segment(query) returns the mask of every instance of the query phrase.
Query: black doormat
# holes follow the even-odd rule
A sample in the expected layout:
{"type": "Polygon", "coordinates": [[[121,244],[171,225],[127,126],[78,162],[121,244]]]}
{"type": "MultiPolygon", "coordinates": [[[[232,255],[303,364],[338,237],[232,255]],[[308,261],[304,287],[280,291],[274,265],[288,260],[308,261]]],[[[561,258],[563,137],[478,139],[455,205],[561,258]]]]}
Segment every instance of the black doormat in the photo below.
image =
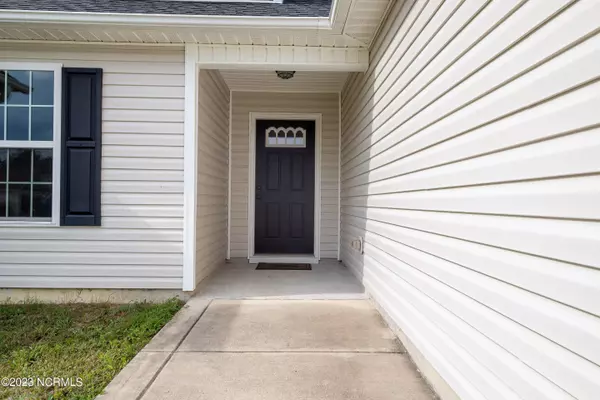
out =
{"type": "Polygon", "coordinates": [[[260,262],[256,268],[256,270],[313,270],[310,264],[299,263],[297,264],[272,263],[264,263],[260,262]]]}

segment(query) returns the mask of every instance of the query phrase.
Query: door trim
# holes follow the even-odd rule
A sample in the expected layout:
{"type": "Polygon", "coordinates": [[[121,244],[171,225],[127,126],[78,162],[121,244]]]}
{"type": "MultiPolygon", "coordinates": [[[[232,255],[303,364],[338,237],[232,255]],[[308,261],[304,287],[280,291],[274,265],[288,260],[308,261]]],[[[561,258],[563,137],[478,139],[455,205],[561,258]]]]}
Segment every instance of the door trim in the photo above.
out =
{"type": "MultiPolygon", "coordinates": [[[[315,179],[314,202],[314,260],[320,260],[321,205],[321,146],[322,114],[318,113],[275,113],[249,112],[249,154],[248,179],[248,258],[251,262],[257,260],[261,257],[255,257],[255,200],[256,158],[256,121],[265,119],[270,120],[306,120],[315,122],[315,179]]],[[[295,259],[300,258],[307,259],[306,255],[296,257],[292,255],[284,257],[291,262],[300,262],[295,259]]],[[[272,258],[274,255],[268,255],[272,258]]]]}

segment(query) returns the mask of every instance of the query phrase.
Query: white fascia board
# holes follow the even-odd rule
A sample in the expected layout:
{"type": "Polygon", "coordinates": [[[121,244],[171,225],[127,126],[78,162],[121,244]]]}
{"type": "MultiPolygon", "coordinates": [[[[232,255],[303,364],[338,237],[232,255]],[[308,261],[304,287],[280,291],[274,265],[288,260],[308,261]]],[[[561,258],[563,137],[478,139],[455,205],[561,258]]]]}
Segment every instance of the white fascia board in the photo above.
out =
{"type": "Polygon", "coordinates": [[[337,34],[341,34],[348,18],[348,15],[353,4],[353,0],[333,0],[332,3],[329,19],[329,26],[333,33],[337,34]]]}
{"type": "Polygon", "coordinates": [[[277,70],[292,71],[321,72],[365,72],[368,68],[368,63],[361,64],[339,63],[316,63],[310,64],[288,63],[262,63],[258,62],[254,63],[221,63],[201,62],[199,64],[201,68],[208,69],[225,69],[263,71],[273,71],[277,70]]]}
{"type": "Polygon", "coordinates": [[[278,69],[300,71],[328,71],[351,72],[364,72],[368,68],[369,60],[368,50],[364,48],[337,48],[319,47],[239,45],[228,45],[215,44],[211,45],[192,45],[197,47],[198,62],[202,68],[227,69],[274,70],[278,69]]]}
{"type": "Polygon", "coordinates": [[[2,10],[0,14],[0,22],[9,23],[46,23],[71,24],[120,25],[135,27],[139,26],[200,27],[256,28],[307,29],[331,29],[330,17],[260,17],[238,16],[207,16],[185,15],[143,14],[90,13],[72,12],[38,11],[2,10]]]}

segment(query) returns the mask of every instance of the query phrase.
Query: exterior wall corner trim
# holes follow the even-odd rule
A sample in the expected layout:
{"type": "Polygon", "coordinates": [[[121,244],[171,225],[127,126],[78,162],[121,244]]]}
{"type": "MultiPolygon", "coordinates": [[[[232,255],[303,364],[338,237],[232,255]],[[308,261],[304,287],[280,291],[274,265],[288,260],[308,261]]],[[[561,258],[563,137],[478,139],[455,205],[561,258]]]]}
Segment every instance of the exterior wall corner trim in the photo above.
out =
{"type": "Polygon", "coordinates": [[[196,216],[197,194],[197,165],[198,161],[197,142],[197,122],[198,74],[199,70],[197,62],[198,54],[197,46],[186,45],[185,50],[185,99],[184,122],[184,208],[183,213],[184,217],[183,248],[183,291],[193,291],[196,285],[195,276],[196,254],[196,216]]]}

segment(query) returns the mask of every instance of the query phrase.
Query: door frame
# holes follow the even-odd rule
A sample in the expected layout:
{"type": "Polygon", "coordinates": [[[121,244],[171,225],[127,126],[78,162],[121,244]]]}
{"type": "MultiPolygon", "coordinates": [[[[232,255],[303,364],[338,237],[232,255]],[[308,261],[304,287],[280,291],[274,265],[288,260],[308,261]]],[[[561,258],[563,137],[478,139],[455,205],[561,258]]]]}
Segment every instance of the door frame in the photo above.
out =
{"type": "Polygon", "coordinates": [[[300,262],[317,263],[320,259],[321,208],[321,149],[322,113],[279,113],[249,112],[249,148],[248,153],[249,157],[248,174],[248,256],[251,263],[260,262],[272,262],[287,263],[300,262]],[[315,122],[315,177],[314,200],[314,253],[312,257],[305,255],[259,256],[255,256],[255,216],[256,162],[256,124],[257,120],[306,120],[315,122]]]}

